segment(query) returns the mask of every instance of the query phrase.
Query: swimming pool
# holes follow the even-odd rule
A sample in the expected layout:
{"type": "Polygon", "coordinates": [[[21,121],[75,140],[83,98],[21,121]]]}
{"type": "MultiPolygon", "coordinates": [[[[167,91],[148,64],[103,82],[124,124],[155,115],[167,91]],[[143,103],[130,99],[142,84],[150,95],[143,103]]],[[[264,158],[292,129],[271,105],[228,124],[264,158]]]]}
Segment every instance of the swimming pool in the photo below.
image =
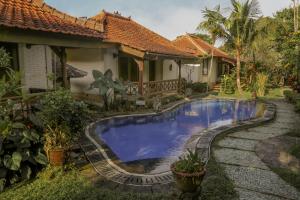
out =
{"type": "Polygon", "coordinates": [[[202,100],[182,105],[171,111],[157,115],[114,118],[97,123],[95,127],[95,133],[101,141],[103,147],[113,162],[128,171],[136,173],[149,174],[161,173],[169,170],[170,163],[177,159],[181,155],[185,145],[188,140],[193,134],[198,133],[208,128],[215,128],[226,125],[259,117],[263,112],[264,108],[263,104],[253,101],[216,100],[202,100]]]}

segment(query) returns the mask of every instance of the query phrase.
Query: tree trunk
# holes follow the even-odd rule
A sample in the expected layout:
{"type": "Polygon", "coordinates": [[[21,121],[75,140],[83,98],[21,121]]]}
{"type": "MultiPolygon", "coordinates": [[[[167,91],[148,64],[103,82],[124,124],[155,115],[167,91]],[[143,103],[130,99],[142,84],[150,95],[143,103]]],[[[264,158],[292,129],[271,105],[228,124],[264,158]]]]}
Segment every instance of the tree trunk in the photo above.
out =
{"type": "Polygon", "coordinates": [[[242,94],[242,90],[240,77],[241,67],[241,60],[240,49],[237,49],[236,56],[237,61],[236,72],[236,78],[237,86],[239,94],[242,94]]]}

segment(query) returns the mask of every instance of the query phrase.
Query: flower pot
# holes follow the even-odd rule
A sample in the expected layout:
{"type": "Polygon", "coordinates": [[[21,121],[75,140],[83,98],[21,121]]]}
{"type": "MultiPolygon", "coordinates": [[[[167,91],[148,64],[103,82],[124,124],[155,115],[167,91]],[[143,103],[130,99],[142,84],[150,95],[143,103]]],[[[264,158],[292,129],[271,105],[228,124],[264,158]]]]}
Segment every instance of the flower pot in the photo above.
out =
{"type": "Polygon", "coordinates": [[[176,183],[176,186],[184,193],[192,193],[197,191],[197,190],[200,186],[205,175],[206,171],[205,169],[199,172],[193,173],[187,173],[177,172],[175,169],[175,167],[176,163],[175,163],[171,165],[171,170],[175,179],[176,183]]]}
{"type": "Polygon", "coordinates": [[[65,161],[65,150],[61,148],[59,149],[52,149],[48,151],[49,163],[53,166],[63,166],[65,161]]]}

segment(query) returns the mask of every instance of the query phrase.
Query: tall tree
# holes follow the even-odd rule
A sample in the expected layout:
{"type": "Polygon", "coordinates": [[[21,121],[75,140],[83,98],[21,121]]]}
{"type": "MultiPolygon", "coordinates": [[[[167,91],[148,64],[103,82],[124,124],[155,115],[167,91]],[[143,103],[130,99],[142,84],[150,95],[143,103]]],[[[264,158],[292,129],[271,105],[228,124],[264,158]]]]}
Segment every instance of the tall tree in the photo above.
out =
{"type": "Polygon", "coordinates": [[[211,23],[215,23],[214,27],[218,27],[218,29],[216,37],[222,39],[235,50],[236,58],[236,77],[237,87],[240,94],[242,93],[241,80],[240,73],[241,75],[241,58],[243,51],[249,47],[253,41],[255,37],[256,33],[255,28],[255,20],[257,20],[261,14],[259,4],[257,0],[249,0],[243,1],[235,0],[231,0],[232,7],[229,16],[223,16],[217,9],[211,10],[206,9],[204,12],[204,15],[213,15],[211,18],[219,19],[211,22],[211,23]]]}
{"type": "MultiPolygon", "coordinates": [[[[218,38],[221,36],[223,36],[223,32],[222,25],[224,21],[224,18],[221,13],[220,5],[219,5],[212,10],[206,9],[202,11],[204,16],[204,21],[200,23],[198,27],[197,26],[197,30],[207,32],[210,36],[211,40],[211,44],[214,46],[216,42],[217,38],[218,38]]],[[[208,79],[207,90],[209,89],[209,85],[211,73],[213,67],[214,57],[214,49],[211,49],[211,53],[210,51],[211,56],[210,67],[208,75],[208,79]]]]}

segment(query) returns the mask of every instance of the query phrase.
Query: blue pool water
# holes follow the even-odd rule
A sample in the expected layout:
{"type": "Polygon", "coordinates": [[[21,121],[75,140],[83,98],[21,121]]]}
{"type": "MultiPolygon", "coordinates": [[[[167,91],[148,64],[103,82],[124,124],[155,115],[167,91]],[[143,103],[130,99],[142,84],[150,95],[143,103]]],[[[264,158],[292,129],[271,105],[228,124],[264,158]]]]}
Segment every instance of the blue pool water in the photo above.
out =
{"type": "Polygon", "coordinates": [[[252,101],[239,101],[210,100],[208,101],[200,101],[186,104],[172,111],[159,115],[143,117],[129,117],[121,119],[115,119],[98,124],[95,130],[101,139],[109,148],[118,159],[125,163],[141,160],[166,158],[179,156],[182,152],[184,145],[191,136],[191,135],[209,127],[211,128],[231,124],[238,121],[248,120],[257,117],[258,107],[259,103],[252,101]]]}

